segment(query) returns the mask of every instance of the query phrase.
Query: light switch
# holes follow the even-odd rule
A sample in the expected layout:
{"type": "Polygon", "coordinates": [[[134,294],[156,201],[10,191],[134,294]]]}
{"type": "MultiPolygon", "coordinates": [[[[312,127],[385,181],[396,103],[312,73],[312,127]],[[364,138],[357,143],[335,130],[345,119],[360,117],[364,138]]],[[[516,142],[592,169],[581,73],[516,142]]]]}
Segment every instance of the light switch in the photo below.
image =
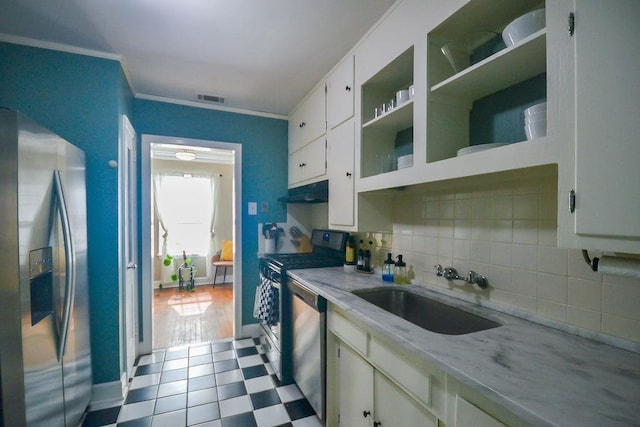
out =
{"type": "Polygon", "coordinates": [[[248,215],[257,215],[257,202],[248,202],[248,215]]]}
{"type": "Polygon", "coordinates": [[[264,213],[268,213],[269,207],[268,202],[264,201],[261,204],[261,212],[264,213]]]}

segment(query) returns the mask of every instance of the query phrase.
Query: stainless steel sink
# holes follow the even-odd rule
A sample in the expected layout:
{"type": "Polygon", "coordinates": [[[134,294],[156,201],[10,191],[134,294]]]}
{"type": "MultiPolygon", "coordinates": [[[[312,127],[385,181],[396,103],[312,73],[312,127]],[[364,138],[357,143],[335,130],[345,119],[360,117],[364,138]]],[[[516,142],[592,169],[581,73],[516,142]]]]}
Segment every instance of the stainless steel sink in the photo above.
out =
{"type": "Polygon", "coordinates": [[[420,295],[405,289],[395,288],[375,288],[351,291],[354,295],[358,296],[371,303],[424,329],[437,333],[448,335],[461,335],[498,327],[502,325],[496,322],[420,295]]]}

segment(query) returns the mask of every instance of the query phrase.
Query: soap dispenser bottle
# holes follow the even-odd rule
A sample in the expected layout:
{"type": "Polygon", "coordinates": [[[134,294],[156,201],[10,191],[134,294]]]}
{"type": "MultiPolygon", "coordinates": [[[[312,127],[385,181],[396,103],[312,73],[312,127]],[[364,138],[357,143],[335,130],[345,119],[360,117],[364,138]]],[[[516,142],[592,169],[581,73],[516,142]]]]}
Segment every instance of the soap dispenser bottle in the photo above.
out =
{"type": "Polygon", "coordinates": [[[393,282],[394,280],[394,272],[395,264],[392,258],[392,254],[391,253],[387,253],[387,257],[385,261],[384,260],[382,275],[382,280],[386,282],[393,282]]]}
{"type": "Polygon", "coordinates": [[[397,262],[395,264],[393,277],[394,283],[402,285],[409,284],[407,276],[406,264],[403,260],[403,256],[398,254],[397,258],[397,262]]]}

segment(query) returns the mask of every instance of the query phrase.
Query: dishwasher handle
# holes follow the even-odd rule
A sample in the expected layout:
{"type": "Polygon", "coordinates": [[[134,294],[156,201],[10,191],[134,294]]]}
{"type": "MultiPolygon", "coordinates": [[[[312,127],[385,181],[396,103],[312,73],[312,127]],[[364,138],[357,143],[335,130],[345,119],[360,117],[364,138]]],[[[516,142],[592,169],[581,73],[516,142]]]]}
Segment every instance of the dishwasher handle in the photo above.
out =
{"type": "Polygon", "coordinates": [[[326,312],[326,299],[296,280],[289,277],[288,283],[289,289],[293,295],[301,299],[308,305],[318,312],[326,312]]]}

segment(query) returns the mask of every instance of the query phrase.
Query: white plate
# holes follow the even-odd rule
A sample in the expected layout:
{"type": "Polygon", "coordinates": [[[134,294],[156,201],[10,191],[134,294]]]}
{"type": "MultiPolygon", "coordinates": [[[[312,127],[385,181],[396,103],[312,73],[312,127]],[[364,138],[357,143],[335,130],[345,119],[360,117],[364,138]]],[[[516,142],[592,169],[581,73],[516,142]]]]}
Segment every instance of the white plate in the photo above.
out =
{"type": "Polygon", "coordinates": [[[486,150],[503,146],[509,144],[503,143],[491,143],[487,144],[474,145],[467,147],[462,148],[457,151],[457,156],[467,155],[468,154],[486,150]]]}

